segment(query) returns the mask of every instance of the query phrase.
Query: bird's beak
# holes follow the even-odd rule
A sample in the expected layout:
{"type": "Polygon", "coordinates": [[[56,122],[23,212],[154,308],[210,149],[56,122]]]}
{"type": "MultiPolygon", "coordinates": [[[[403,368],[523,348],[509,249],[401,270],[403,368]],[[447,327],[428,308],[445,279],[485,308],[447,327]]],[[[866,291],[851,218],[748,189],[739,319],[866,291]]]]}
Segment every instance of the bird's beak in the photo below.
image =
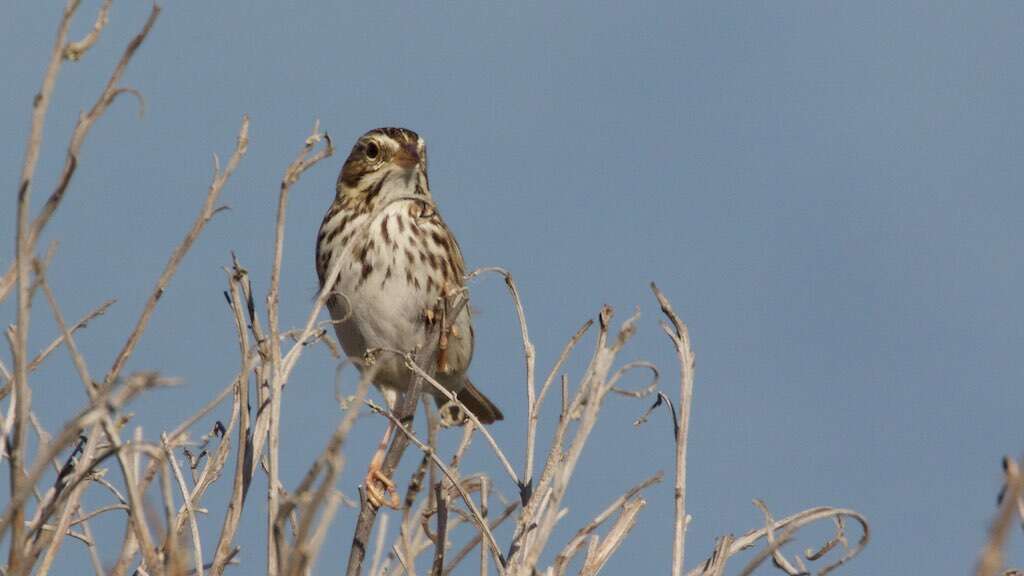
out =
{"type": "Polygon", "coordinates": [[[411,169],[417,166],[421,160],[415,143],[408,143],[400,146],[393,158],[393,162],[397,165],[405,169],[411,169]]]}

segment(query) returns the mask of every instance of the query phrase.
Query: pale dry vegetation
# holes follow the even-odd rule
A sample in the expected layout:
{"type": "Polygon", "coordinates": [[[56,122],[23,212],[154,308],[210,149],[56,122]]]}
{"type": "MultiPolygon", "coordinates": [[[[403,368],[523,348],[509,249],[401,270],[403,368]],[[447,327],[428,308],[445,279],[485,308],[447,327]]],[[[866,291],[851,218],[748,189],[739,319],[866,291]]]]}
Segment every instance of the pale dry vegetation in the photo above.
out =
{"type": "MultiPolygon", "coordinates": [[[[708,556],[683,571],[686,528],[686,452],[695,366],[686,325],[657,287],[651,287],[665,319],[661,327],[678,356],[678,385],[662,391],[655,366],[645,362],[620,363],[619,354],[636,330],[635,316],[617,324],[608,306],[582,325],[539,381],[523,305],[512,275],[500,268],[479,269],[470,275],[497,275],[506,283],[520,327],[528,412],[509,422],[522,432],[525,454],[510,454],[478,423],[465,425],[455,452],[442,454],[435,448],[439,419],[433,406],[423,402],[424,435],[411,425],[421,403],[409,393],[392,414],[369,400],[370,369],[342,404],[333,435],[311,440],[324,448],[297,485],[285,486],[279,475],[281,404],[288,401],[285,385],[304,352],[315,342],[339,352],[321,310],[338,270],[334,270],[305,318],[278,318],[281,259],[289,194],[304,172],[335,152],[331,140],[316,127],[280,181],[270,288],[264,298],[254,293],[247,270],[235,259],[226,267],[226,295],[232,311],[238,352],[236,377],[172,430],[160,430],[130,417],[124,408],[139,396],[176,383],[172,375],[123,372],[182,259],[218,210],[218,198],[247,152],[249,119],[243,117],[233,153],[216,170],[200,212],[151,289],[149,298],[111,366],[101,375],[76,344],[86,324],[106,312],[108,301],[70,324],[46,278],[53,250],[36,243],[69,189],[90,129],[119,95],[142,96],[122,83],[126,68],[159,19],[156,5],[138,34],[130,40],[101,94],[74,128],[56,187],[34,219],[28,209],[46,114],[61,66],[80,61],[102,34],[111,2],[104,2],[87,37],[69,42],[68,29],[80,2],[68,0],[41,87],[32,105],[31,128],[16,200],[16,259],[0,280],[0,300],[16,297],[17,321],[7,331],[11,363],[0,362],[0,458],[10,472],[10,491],[0,517],[0,535],[8,547],[3,574],[47,574],[63,549],[84,545],[96,574],[220,574],[226,571],[291,575],[314,573],[380,574],[473,572],[523,575],[596,574],[627,541],[645,506],[644,489],[666,480],[653,461],[650,476],[601,509],[567,541],[555,541],[555,528],[564,517],[577,464],[610,396],[650,397],[651,407],[638,426],[656,409],[670,412],[675,441],[673,550],[666,551],[663,566],[674,575],[724,574],[732,557],[732,573],[749,574],[759,567],[791,574],[826,573],[853,558],[868,542],[868,522],[854,510],[818,506],[777,520],[759,500],[765,522],[742,536],[723,535],[708,556]],[[381,514],[352,486],[340,486],[345,444],[360,412],[392,420],[399,430],[385,458],[384,473],[393,474],[402,456],[419,462],[412,479],[401,488],[402,504],[398,513],[381,514]],[[33,409],[34,372],[55,354],[69,354],[89,400],[59,430],[44,430],[33,409]],[[315,564],[332,522],[355,523],[350,549],[347,567],[315,564]],[[817,548],[786,556],[782,551],[805,525],[824,522],[834,525],[834,535],[817,548]],[[59,329],[48,348],[32,356],[27,348],[30,313],[51,315],[59,329]],[[120,518],[125,528],[119,550],[98,550],[90,524],[102,515],[120,518]],[[579,381],[569,381],[561,369],[587,331],[597,333],[588,366],[579,381]],[[242,553],[235,536],[243,517],[266,526],[267,549],[242,553]],[[463,456],[473,441],[485,443],[493,465],[486,471],[463,470],[463,456]],[[538,425],[545,401],[560,406],[552,437],[538,439],[538,425]],[[649,385],[637,391],[619,388],[622,377],[634,369],[654,374],[649,385]],[[498,476],[505,475],[520,492],[507,501],[493,488],[498,476]],[[82,503],[85,491],[101,492],[113,503],[91,510],[82,503]],[[211,485],[229,484],[226,500],[207,497],[211,485]],[[214,431],[192,429],[211,414],[219,414],[214,431]],[[257,474],[267,478],[265,495],[248,489],[257,474]],[[252,498],[266,498],[266,517],[258,518],[264,506],[246,506],[252,498]],[[511,537],[501,542],[494,533],[506,523],[511,537]]],[[[1014,518],[1021,517],[1021,478],[1015,463],[1009,462],[1003,504],[977,573],[994,574],[1002,570],[1001,549],[1014,518]]],[[[402,355],[416,374],[415,391],[438,385],[432,377],[433,350],[378,352],[402,355]]]]}

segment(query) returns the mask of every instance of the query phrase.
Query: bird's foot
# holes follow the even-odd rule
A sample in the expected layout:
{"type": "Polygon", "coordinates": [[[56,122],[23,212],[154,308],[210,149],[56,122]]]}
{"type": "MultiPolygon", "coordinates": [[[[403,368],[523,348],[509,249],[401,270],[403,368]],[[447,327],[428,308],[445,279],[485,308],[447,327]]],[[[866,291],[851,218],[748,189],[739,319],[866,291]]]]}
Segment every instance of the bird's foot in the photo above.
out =
{"type": "Polygon", "coordinates": [[[394,509],[399,509],[400,504],[395,483],[386,475],[382,471],[379,465],[371,465],[371,466],[364,480],[364,486],[366,493],[366,497],[371,504],[378,508],[385,506],[394,509]]]}

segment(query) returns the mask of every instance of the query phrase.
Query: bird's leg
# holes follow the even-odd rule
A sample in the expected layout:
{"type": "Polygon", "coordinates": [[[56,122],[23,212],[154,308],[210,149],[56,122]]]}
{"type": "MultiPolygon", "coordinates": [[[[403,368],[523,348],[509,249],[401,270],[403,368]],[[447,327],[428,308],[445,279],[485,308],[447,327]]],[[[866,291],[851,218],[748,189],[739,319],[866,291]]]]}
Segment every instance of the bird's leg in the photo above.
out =
{"type": "Polygon", "coordinates": [[[383,463],[386,451],[394,431],[394,424],[389,420],[385,433],[371,461],[364,484],[368,501],[378,508],[385,506],[395,509],[399,509],[399,500],[395,484],[382,470],[383,463]]]}

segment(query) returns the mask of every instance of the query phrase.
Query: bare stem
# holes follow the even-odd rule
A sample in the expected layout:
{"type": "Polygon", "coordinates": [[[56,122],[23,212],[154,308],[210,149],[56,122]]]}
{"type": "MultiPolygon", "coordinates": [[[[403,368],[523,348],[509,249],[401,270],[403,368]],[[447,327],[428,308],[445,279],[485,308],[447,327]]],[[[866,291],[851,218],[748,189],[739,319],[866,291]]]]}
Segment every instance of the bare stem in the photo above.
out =
{"type": "Polygon", "coordinates": [[[814,507],[774,522],[764,527],[750,531],[742,536],[730,540],[727,546],[716,546],[715,555],[702,563],[702,565],[687,572],[687,576],[700,576],[708,573],[707,567],[717,564],[723,566],[727,558],[753,546],[762,539],[768,540],[770,532],[781,532],[780,537],[774,537],[774,543],[769,544],[767,554],[772,555],[783,542],[779,541],[788,539],[804,526],[827,519],[836,520],[837,526],[843,525],[839,519],[852,519],[860,525],[863,533],[854,546],[847,549],[844,555],[818,571],[818,574],[826,574],[854,557],[866,546],[871,538],[867,521],[860,513],[849,509],[825,507],[814,507]]]}
{"type": "Polygon", "coordinates": [[[98,40],[101,32],[108,22],[108,15],[112,4],[112,0],[104,0],[98,12],[97,17],[92,28],[82,40],[70,43],[65,46],[63,53],[64,58],[73,61],[78,61],[98,40]]]}
{"type": "Polygon", "coordinates": [[[275,576],[280,560],[276,554],[283,544],[277,541],[274,526],[278,516],[280,487],[279,470],[279,453],[281,392],[287,377],[287,370],[282,366],[278,312],[279,289],[287,203],[291,187],[307,169],[333,154],[334,149],[329,137],[319,132],[319,121],[317,121],[311,135],[306,141],[297,158],[289,165],[281,182],[278,204],[271,283],[267,297],[268,320],[270,331],[271,371],[273,375],[271,389],[271,413],[269,423],[268,518],[267,566],[269,576],[275,576]],[[325,140],[327,145],[311,157],[307,157],[321,140],[325,140]]]}
{"type": "MultiPolygon", "coordinates": [[[[8,448],[10,463],[10,489],[11,497],[24,489],[26,480],[24,471],[25,446],[31,401],[28,380],[27,359],[27,346],[29,327],[30,291],[29,274],[32,255],[32,245],[29,229],[29,219],[31,184],[38,161],[42,141],[45,118],[62,61],[62,48],[66,40],[71,20],[79,4],[78,0],[69,0],[65,7],[40,91],[34,99],[30,130],[17,193],[15,267],[17,278],[17,312],[15,340],[13,348],[15,402],[14,427],[8,448]]],[[[15,512],[12,531],[8,568],[12,574],[21,571],[25,549],[23,519],[24,512],[19,507],[15,512]]]]}
{"type": "Polygon", "coordinates": [[[134,328],[103,381],[109,384],[117,378],[134,350],[145,329],[157,303],[163,294],[184,257],[214,214],[216,202],[224,186],[237,167],[240,161],[247,151],[249,122],[247,114],[243,118],[235,149],[225,169],[217,172],[209,188],[206,199],[200,213],[183,240],[172,254],[143,309],[134,328]]]}
{"type": "Polygon", "coordinates": [[[510,272],[501,267],[489,267],[475,270],[467,278],[471,278],[486,273],[497,273],[503,277],[514,303],[520,328],[525,361],[527,402],[528,411],[527,416],[527,440],[524,470],[521,483],[517,480],[520,490],[527,494],[532,484],[532,478],[534,462],[535,427],[536,413],[539,408],[536,398],[535,383],[535,348],[530,339],[525,314],[517,286],[510,272]]]}
{"type": "MultiPolygon", "coordinates": [[[[167,435],[163,433],[161,441],[164,454],[164,459],[168,461],[172,467],[175,479],[180,490],[191,527],[195,572],[199,576],[204,576],[203,555],[200,534],[192,501],[193,497],[187,488],[185,480],[180,467],[169,444],[167,435]]],[[[168,531],[176,534],[177,530],[176,522],[169,522],[168,531]]],[[[177,554],[179,551],[173,550],[164,550],[168,554],[177,554]]]]}
{"type": "MultiPolygon", "coordinates": [[[[362,500],[346,568],[346,576],[360,576],[373,526],[375,522],[378,510],[365,495],[362,500]]],[[[395,407],[395,413],[386,416],[394,421],[411,423],[416,410],[417,403],[424,386],[423,378],[419,374],[411,373],[412,382],[409,388],[400,398],[395,407]]],[[[411,438],[406,434],[400,434],[395,436],[381,466],[381,473],[390,477],[394,472],[411,438]]],[[[425,371],[431,375],[436,367],[435,356],[437,347],[428,345],[421,348],[415,359],[416,366],[426,367],[425,371]]],[[[440,323],[434,323],[435,329],[428,333],[427,342],[437,342],[440,323]]],[[[329,284],[333,284],[339,264],[337,262],[328,276],[329,284]]]]}
{"type": "Polygon", "coordinates": [[[477,529],[482,533],[487,543],[498,562],[499,574],[505,574],[505,564],[504,557],[496,541],[479,509],[466,491],[456,473],[445,464],[428,445],[418,438],[393,414],[380,410],[379,413],[387,417],[399,432],[421,450],[430,457],[433,462],[447,478],[459,494],[469,511],[477,529]]]}
{"type": "MultiPolygon", "coordinates": [[[[77,167],[80,150],[91,128],[120,94],[129,93],[138,96],[138,92],[132,89],[121,87],[120,82],[128,64],[151,30],[161,10],[159,6],[154,3],[147,19],[141,30],[128,44],[108,80],[103,91],[88,112],[80,116],[70,140],[65,160],[57,185],[32,223],[28,238],[28,246],[34,246],[44,228],[62,201],[77,167]]],[[[42,124],[49,101],[57,71],[64,56],[67,28],[72,15],[79,4],[79,0],[69,0],[61,25],[44,81],[43,88],[37,96],[34,105],[33,126],[29,142],[29,152],[26,156],[26,163],[22,173],[21,188],[28,189],[35,167],[42,138],[42,124]]],[[[13,265],[0,280],[0,303],[5,299],[13,283],[16,271],[13,265]]]]}
{"type": "Polygon", "coordinates": [[[691,350],[688,328],[674,311],[669,301],[652,281],[651,288],[660,305],[662,311],[672,324],[663,324],[664,331],[670,338],[677,353],[680,370],[680,402],[678,426],[675,432],[675,503],[675,514],[672,557],[672,576],[681,576],[684,566],[685,538],[688,522],[685,505],[686,491],[686,458],[694,376],[694,355],[691,350]]]}
{"type": "Polygon", "coordinates": [[[1004,558],[1003,548],[1017,511],[1018,502],[1024,489],[1024,482],[1017,462],[1009,458],[1004,458],[1005,478],[1005,487],[998,512],[989,531],[989,536],[983,549],[975,572],[977,576],[994,576],[1002,569],[1004,558]]]}

